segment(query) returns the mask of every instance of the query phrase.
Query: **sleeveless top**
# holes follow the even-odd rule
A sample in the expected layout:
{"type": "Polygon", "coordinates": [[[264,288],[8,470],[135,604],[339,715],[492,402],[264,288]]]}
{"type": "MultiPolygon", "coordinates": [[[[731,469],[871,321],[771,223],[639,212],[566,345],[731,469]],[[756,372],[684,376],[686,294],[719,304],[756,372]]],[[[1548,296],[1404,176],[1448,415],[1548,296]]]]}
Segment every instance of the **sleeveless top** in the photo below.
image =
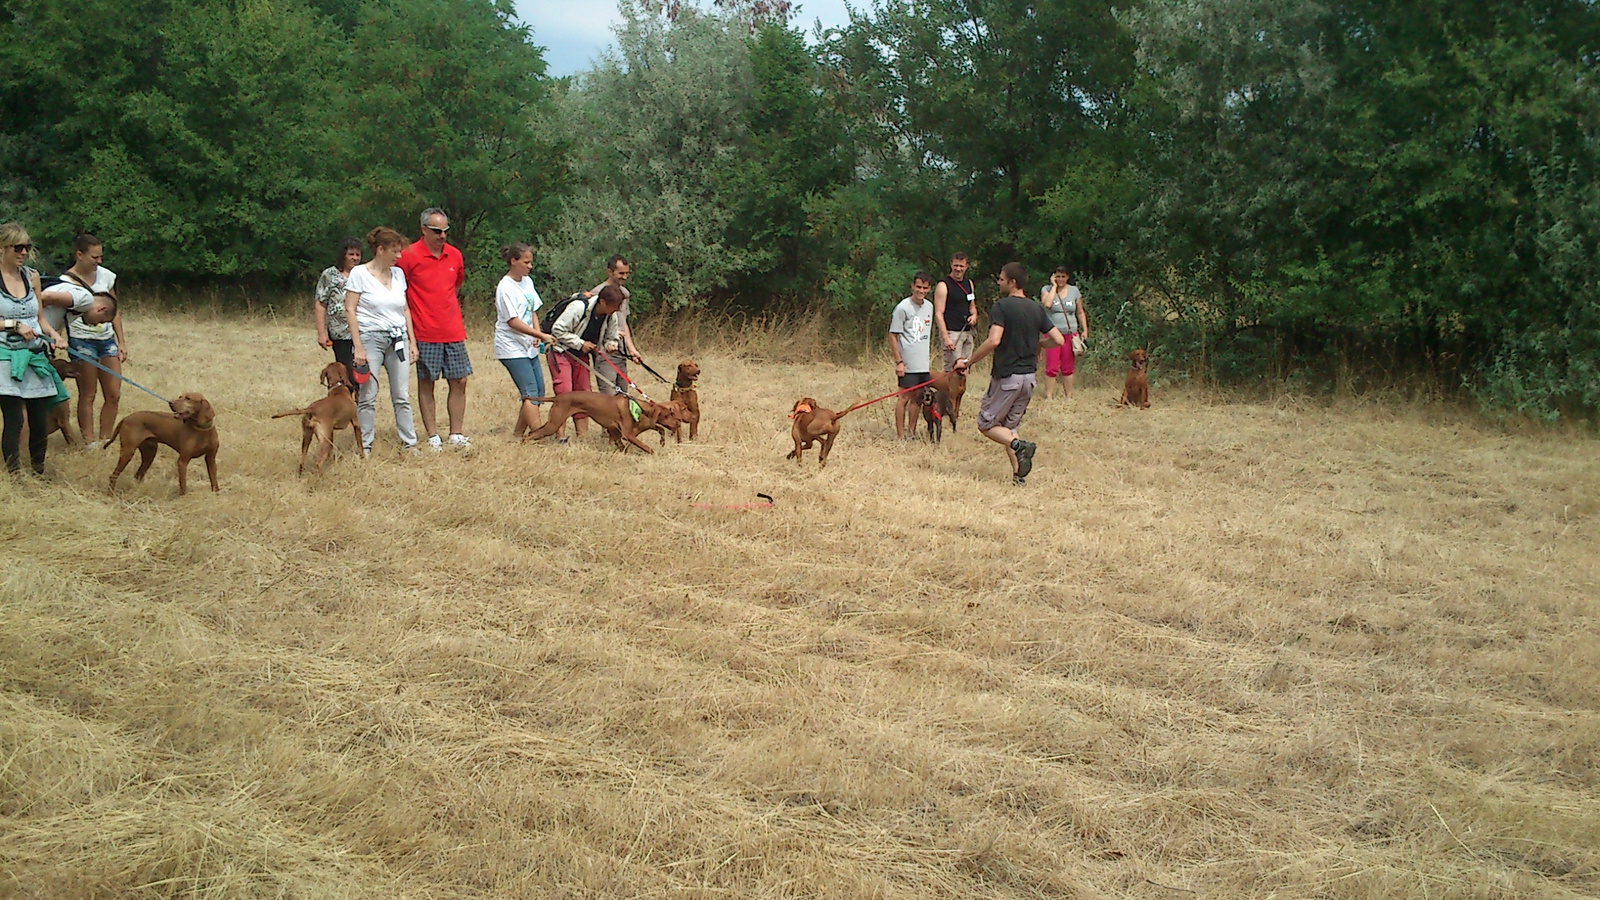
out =
{"type": "Polygon", "coordinates": [[[947,288],[947,296],[944,311],[944,323],[948,332],[967,332],[971,327],[967,321],[974,300],[975,286],[970,278],[960,283],[947,274],[941,281],[947,288]]]}
{"type": "Polygon", "coordinates": [[[30,267],[21,267],[21,272],[26,290],[22,297],[13,297],[0,279],[0,318],[17,320],[25,324],[37,334],[33,341],[25,340],[13,332],[7,332],[0,338],[8,349],[28,348],[33,349],[42,349],[50,344],[42,334],[39,322],[39,302],[33,288],[33,278],[38,274],[30,267]]]}
{"type": "Polygon", "coordinates": [[[1047,310],[1051,323],[1061,331],[1064,336],[1076,333],[1078,329],[1078,322],[1076,314],[1078,300],[1081,295],[1079,288],[1075,285],[1068,285],[1062,295],[1057,295],[1056,300],[1047,310]]]}

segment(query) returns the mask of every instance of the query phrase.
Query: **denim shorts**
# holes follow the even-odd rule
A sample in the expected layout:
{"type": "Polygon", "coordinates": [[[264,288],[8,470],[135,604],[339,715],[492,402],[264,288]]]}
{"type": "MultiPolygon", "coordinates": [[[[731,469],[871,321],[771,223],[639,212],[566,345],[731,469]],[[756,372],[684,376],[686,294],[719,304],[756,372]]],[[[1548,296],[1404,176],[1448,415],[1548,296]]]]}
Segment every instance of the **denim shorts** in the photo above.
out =
{"type": "Polygon", "coordinates": [[[102,339],[88,339],[68,336],[69,349],[83,355],[98,360],[118,356],[118,348],[114,338],[102,339]]]}
{"type": "Polygon", "coordinates": [[[545,382],[540,357],[520,357],[518,358],[505,358],[500,360],[510,375],[523,399],[536,401],[545,396],[545,382]]]}

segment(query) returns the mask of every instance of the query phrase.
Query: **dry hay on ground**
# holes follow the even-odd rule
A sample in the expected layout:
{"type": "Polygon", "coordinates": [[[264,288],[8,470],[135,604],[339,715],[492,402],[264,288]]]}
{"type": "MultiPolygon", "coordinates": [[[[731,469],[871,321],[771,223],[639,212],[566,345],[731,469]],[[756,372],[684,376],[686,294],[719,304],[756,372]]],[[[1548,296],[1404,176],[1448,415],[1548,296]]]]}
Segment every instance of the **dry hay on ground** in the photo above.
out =
{"type": "MultiPolygon", "coordinates": [[[[265,418],[319,395],[306,328],[173,317],[133,322],[140,354],[129,374],[160,390],[201,390],[220,408],[222,491],[177,498],[167,449],[145,484],[104,495],[111,455],[53,451],[50,482],[0,485],[0,531],[7,549],[0,605],[0,896],[267,897],[1580,897],[1600,892],[1600,667],[1595,640],[1599,484],[1592,441],[1505,435],[1416,411],[1219,404],[1168,392],[1147,413],[1112,409],[1113,383],[1087,385],[1074,405],[1037,403],[1024,428],[1041,448],[1026,490],[1007,485],[1000,451],[964,427],[938,447],[894,445],[888,402],[851,415],[826,471],[786,463],[789,405],[805,394],[837,407],[887,391],[891,371],[702,357],[703,440],[651,456],[616,454],[594,437],[569,447],[510,445],[515,395],[484,341],[474,344],[469,453],[401,458],[386,438],[366,465],[343,453],[323,479],[297,479],[299,423],[265,418]],[[777,497],[773,510],[694,509],[692,503],[746,504],[759,491],[777,497]]],[[[129,409],[155,403],[129,390],[129,409]]]]}

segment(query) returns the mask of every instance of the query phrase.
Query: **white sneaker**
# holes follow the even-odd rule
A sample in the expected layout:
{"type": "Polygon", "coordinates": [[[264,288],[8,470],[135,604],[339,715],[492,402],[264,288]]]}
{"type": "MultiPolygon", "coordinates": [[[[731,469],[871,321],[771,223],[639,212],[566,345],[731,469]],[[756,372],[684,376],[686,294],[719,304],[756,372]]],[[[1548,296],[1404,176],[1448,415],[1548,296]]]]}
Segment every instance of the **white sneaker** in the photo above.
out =
{"type": "Polygon", "coordinates": [[[96,451],[101,449],[104,445],[103,441],[96,440],[85,445],[85,451],[96,451]]]}
{"type": "Polygon", "coordinates": [[[435,452],[441,452],[443,446],[441,438],[436,434],[429,437],[427,443],[429,450],[435,452]]]}
{"type": "Polygon", "coordinates": [[[471,447],[470,441],[466,435],[458,433],[449,434],[448,443],[453,447],[467,449],[471,447]]]}

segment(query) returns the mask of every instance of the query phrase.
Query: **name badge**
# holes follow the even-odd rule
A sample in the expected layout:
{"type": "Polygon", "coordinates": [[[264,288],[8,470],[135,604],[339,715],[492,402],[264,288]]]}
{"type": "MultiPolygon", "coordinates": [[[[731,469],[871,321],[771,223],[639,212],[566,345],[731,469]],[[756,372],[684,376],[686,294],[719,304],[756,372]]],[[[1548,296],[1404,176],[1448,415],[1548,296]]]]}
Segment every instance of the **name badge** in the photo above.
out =
{"type": "Polygon", "coordinates": [[[975,294],[968,293],[966,296],[969,303],[975,302],[975,294]]]}

